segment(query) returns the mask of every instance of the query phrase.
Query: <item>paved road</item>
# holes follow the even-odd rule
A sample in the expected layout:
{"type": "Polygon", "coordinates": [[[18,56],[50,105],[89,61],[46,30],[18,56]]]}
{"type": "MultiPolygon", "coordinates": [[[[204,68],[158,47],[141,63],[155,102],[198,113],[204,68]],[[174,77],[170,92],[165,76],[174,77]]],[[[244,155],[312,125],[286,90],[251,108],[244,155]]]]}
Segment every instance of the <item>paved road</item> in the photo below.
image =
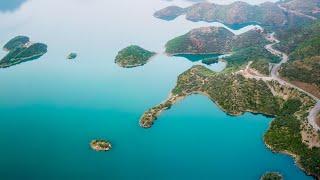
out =
{"type": "Polygon", "coordinates": [[[270,34],[266,37],[272,44],[269,44],[264,47],[269,51],[269,52],[282,58],[280,63],[274,65],[271,70],[271,77],[272,79],[277,81],[281,84],[284,85],[297,89],[302,92],[303,92],[314,99],[317,102],[314,108],[309,112],[308,119],[309,124],[312,125],[313,128],[317,130],[320,130],[320,128],[317,124],[316,122],[317,120],[317,115],[319,114],[320,110],[320,102],[319,98],[318,98],[312,94],[288,82],[287,82],[280,78],[279,74],[279,70],[281,66],[289,60],[288,55],[273,48],[273,45],[274,45],[280,42],[279,40],[275,38],[274,33],[270,34]]]}

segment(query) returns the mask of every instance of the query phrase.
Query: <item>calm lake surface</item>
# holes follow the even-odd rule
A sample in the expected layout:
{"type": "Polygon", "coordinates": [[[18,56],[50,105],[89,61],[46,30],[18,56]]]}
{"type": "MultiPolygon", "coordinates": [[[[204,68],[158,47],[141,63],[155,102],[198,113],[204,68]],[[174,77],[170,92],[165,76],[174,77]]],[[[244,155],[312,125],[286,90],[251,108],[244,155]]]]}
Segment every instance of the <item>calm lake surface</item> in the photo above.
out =
{"type": "MultiPolygon", "coordinates": [[[[262,137],[272,120],[260,115],[246,114],[239,117],[228,116],[206,97],[200,96],[192,96],[179,103],[162,115],[150,130],[139,127],[139,118],[145,110],[163,101],[174,86],[178,75],[191,67],[194,63],[181,57],[168,57],[162,53],[164,44],[171,38],[183,34],[196,27],[212,25],[222,26],[218,23],[194,23],[186,21],[183,17],[171,22],[163,21],[152,17],[153,11],[172,4],[187,6],[189,2],[179,1],[169,2],[157,0],[33,0],[22,3],[17,1],[16,7],[7,4],[10,9],[0,8],[0,45],[3,46],[8,40],[17,35],[26,35],[36,42],[43,42],[49,45],[48,53],[40,59],[22,64],[6,69],[0,69],[1,86],[0,91],[0,179],[8,180],[76,179],[229,179],[257,180],[265,171],[280,171],[286,179],[311,179],[296,167],[292,158],[284,155],[274,154],[265,147],[262,137]],[[123,69],[114,64],[114,58],[119,50],[131,44],[137,44],[149,50],[160,52],[157,56],[145,66],[131,69],[123,69]],[[109,139],[114,146],[110,152],[102,153],[95,152],[89,148],[89,141],[98,138],[109,139]],[[66,60],[66,55],[71,52],[79,53],[75,61],[66,60]]],[[[253,27],[232,31],[239,34],[253,27]]],[[[0,51],[0,57],[4,56],[5,52],[0,51]]],[[[1,1],[3,7],[5,3],[1,1]]]]}

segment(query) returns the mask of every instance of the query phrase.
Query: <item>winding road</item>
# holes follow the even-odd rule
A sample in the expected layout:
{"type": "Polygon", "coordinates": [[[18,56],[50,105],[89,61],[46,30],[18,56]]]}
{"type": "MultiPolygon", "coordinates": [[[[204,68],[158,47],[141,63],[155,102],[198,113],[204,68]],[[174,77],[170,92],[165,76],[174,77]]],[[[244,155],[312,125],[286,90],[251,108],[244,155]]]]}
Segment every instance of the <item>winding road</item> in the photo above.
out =
{"type": "Polygon", "coordinates": [[[273,48],[273,44],[274,45],[280,42],[279,40],[275,38],[274,33],[270,34],[266,37],[266,38],[272,43],[265,46],[266,50],[267,50],[271,53],[282,58],[280,62],[277,64],[273,65],[272,69],[271,70],[271,79],[278,81],[280,84],[291,87],[297,89],[302,92],[306,94],[312,98],[316,101],[316,104],[313,109],[309,112],[308,119],[309,124],[312,125],[313,128],[317,130],[320,130],[320,128],[318,124],[317,123],[317,117],[320,112],[320,99],[312,94],[296,86],[295,85],[280,78],[279,74],[279,70],[281,66],[289,60],[289,59],[288,55],[273,48]]]}
{"type": "Polygon", "coordinates": [[[270,76],[261,75],[260,73],[250,68],[252,61],[248,63],[248,64],[245,69],[239,71],[238,73],[239,73],[248,78],[253,78],[258,80],[269,81],[273,80],[278,81],[281,85],[290,87],[299,90],[299,91],[304,93],[316,101],[316,105],[310,110],[308,117],[308,121],[311,126],[316,130],[320,130],[320,128],[318,124],[317,123],[317,116],[319,115],[320,111],[320,99],[312,94],[291,83],[284,80],[279,76],[279,70],[283,64],[288,62],[289,58],[288,55],[283,52],[280,51],[273,48],[273,44],[274,45],[281,42],[276,38],[274,33],[270,33],[272,34],[266,34],[265,38],[272,43],[267,45],[265,47],[266,51],[267,50],[271,53],[277,56],[281,57],[281,61],[277,64],[273,64],[271,71],[270,76]]]}
{"type": "MultiPolygon", "coordinates": [[[[320,129],[319,125],[317,123],[317,118],[320,112],[320,102],[319,98],[308,92],[295,85],[280,78],[279,74],[279,70],[283,64],[288,62],[289,58],[288,55],[283,52],[280,51],[273,48],[274,45],[280,43],[280,41],[275,37],[275,33],[270,33],[272,34],[268,34],[264,37],[272,43],[267,45],[265,47],[266,51],[267,50],[271,53],[277,56],[281,57],[281,61],[277,64],[274,64],[271,69],[271,75],[269,76],[264,76],[256,72],[253,72],[250,68],[251,62],[248,63],[247,67],[239,72],[240,73],[247,77],[251,78],[260,79],[266,81],[274,80],[278,81],[281,85],[288,86],[292,88],[294,88],[306,94],[315,100],[316,102],[315,106],[310,110],[308,117],[308,121],[311,126],[316,130],[319,131],[320,129]]],[[[279,8],[286,12],[295,14],[295,15],[307,18],[313,20],[317,20],[317,18],[315,17],[304,14],[298,11],[291,10],[279,5],[279,8]]]]}

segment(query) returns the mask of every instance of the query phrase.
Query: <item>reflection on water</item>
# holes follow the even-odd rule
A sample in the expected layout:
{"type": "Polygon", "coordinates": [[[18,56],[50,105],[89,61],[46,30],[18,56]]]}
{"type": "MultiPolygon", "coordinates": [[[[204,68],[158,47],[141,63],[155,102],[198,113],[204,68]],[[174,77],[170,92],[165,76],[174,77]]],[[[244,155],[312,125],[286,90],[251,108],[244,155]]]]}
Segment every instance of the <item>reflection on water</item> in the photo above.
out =
{"type": "Polygon", "coordinates": [[[25,2],[27,1],[25,0],[0,0],[0,11],[12,11],[18,8],[25,2]]]}
{"type": "Polygon", "coordinates": [[[190,61],[193,62],[199,61],[210,58],[216,58],[220,56],[220,54],[178,54],[173,56],[180,57],[181,57],[185,58],[190,61]]]}
{"type": "Polygon", "coordinates": [[[221,71],[225,68],[227,64],[225,61],[221,61],[221,57],[222,58],[228,55],[212,54],[176,54],[178,55],[174,55],[174,57],[181,58],[189,60],[192,64],[193,65],[201,65],[206,67],[216,72],[220,72],[221,71]],[[211,60],[211,64],[206,62],[210,62],[211,60]]]}

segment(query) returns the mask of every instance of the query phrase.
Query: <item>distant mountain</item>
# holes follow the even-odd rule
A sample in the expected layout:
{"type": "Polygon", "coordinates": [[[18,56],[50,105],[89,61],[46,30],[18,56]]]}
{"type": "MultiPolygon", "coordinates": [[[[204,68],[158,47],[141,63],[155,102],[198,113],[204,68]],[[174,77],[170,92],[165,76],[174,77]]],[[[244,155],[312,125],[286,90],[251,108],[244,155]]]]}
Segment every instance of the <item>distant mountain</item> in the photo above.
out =
{"type": "Polygon", "coordinates": [[[290,10],[301,12],[301,13],[306,14],[311,16],[320,17],[320,0],[289,0],[278,3],[282,6],[290,10]]]}
{"type": "Polygon", "coordinates": [[[320,20],[319,20],[311,24],[301,27],[293,27],[287,30],[277,32],[277,36],[282,41],[275,47],[289,54],[291,59],[301,59],[318,55],[320,55],[320,20]]]}
{"type": "MultiPolygon", "coordinates": [[[[205,2],[198,3],[186,8],[182,8],[177,6],[170,6],[160,10],[154,13],[155,17],[165,20],[172,20],[176,18],[181,15],[185,15],[188,20],[192,21],[219,22],[223,23],[227,25],[236,25],[249,24],[255,23],[263,26],[266,28],[272,29],[281,28],[289,26],[296,26],[302,24],[306,24],[303,22],[308,22],[312,21],[312,18],[305,16],[299,12],[290,11],[281,6],[287,6],[294,1],[299,1],[296,6],[292,6],[292,8],[301,6],[297,6],[303,4],[302,0],[294,0],[289,2],[288,1],[277,3],[266,2],[259,5],[252,5],[245,2],[238,1],[227,5],[221,5],[213,3],[205,2]]],[[[315,3],[304,3],[312,7],[315,3]]],[[[317,12],[317,6],[315,6],[312,12],[317,12]]],[[[318,0],[309,0],[312,1],[320,1],[318,0]]]]}

